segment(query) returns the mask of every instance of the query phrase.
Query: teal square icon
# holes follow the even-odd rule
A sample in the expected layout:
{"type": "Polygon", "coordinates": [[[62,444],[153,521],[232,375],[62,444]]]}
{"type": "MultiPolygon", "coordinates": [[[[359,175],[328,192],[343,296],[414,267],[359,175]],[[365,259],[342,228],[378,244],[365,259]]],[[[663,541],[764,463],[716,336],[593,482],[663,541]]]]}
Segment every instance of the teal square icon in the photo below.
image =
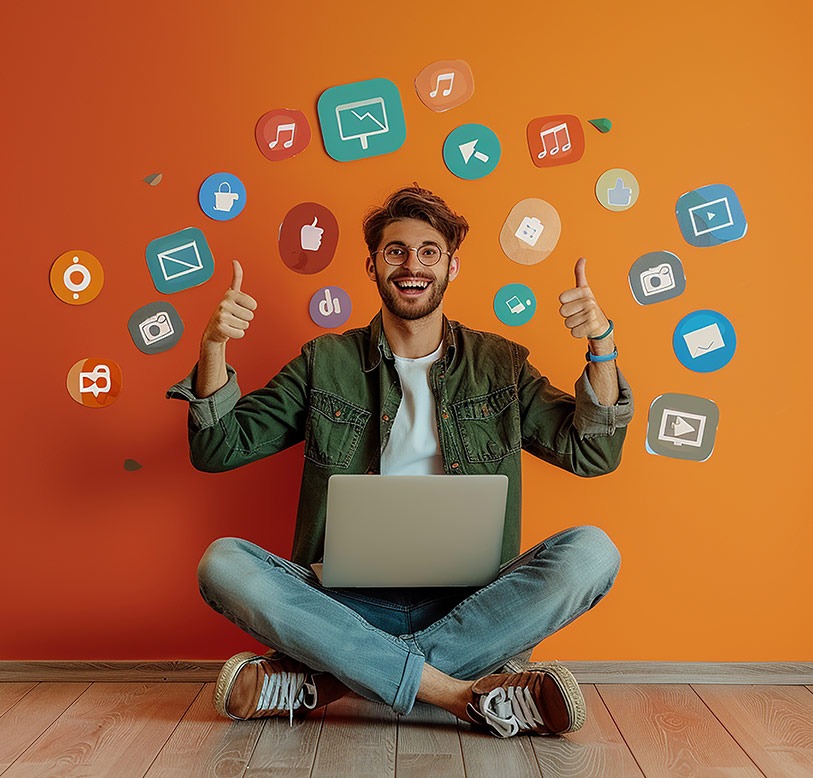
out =
{"type": "Polygon", "coordinates": [[[337,161],[345,162],[394,152],[402,146],[406,138],[406,127],[400,95],[396,85],[388,79],[379,78],[328,88],[319,98],[317,108],[324,145],[328,154],[337,161]]]}
{"type": "Polygon", "coordinates": [[[179,231],[156,239],[150,242],[146,250],[147,265],[156,289],[161,293],[169,294],[181,291],[202,284],[212,276],[214,271],[214,258],[203,233],[199,228],[189,227],[179,231]]]}

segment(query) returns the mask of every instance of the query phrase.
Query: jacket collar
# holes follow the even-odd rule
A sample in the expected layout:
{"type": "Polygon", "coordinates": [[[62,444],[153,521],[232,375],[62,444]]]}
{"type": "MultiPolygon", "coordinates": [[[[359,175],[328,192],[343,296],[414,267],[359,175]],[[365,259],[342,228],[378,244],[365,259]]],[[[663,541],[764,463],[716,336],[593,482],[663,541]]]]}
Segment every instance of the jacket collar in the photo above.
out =
{"type": "MultiPolygon", "coordinates": [[[[393,362],[393,356],[383,328],[381,311],[379,310],[369,324],[369,345],[366,363],[363,368],[364,373],[370,372],[379,366],[382,357],[393,362]]],[[[443,319],[443,338],[445,345],[444,351],[447,365],[451,366],[457,349],[457,330],[459,326],[458,322],[449,320],[444,314],[443,319]]]]}

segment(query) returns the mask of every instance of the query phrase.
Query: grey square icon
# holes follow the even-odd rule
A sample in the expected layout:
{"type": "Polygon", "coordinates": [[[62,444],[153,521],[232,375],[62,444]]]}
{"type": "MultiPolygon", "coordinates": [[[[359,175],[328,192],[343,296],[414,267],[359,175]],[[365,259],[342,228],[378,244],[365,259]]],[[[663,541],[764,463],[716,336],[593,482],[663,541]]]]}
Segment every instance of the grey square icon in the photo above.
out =
{"type": "Polygon", "coordinates": [[[647,451],[653,454],[686,460],[705,461],[710,457],[713,451],[719,417],[718,407],[713,401],[695,396],[675,393],[661,395],[652,402],[649,413],[646,440],[647,451]]]}
{"type": "Polygon", "coordinates": [[[155,302],[142,307],[133,313],[128,322],[128,329],[136,347],[144,353],[149,354],[156,354],[170,349],[179,341],[184,329],[183,323],[174,306],[167,302],[155,302]]]}
{"type": "Polygon", "coordinates": [[[628,281],[635,300],[642,305],[647,305],[676,297],[685,292],[686,280],[681,260],[675,254],[665,251],[658,251],[645,254],[637,259],[630,269],[628,276],[628,281]]]}

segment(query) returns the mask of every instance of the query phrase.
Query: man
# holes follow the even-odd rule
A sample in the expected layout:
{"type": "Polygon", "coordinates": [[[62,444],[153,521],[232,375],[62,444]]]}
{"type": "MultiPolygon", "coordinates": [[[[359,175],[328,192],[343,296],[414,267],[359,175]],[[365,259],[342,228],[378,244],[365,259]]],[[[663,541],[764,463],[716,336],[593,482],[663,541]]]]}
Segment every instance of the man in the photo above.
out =
{"type": "Polygon", "coordinates": [[[572,674],[557,662],[511,673],[511,660],[595,605],[610,590],[620,564],[618,551],[603,531],[593,526],[572,527],[520,554],[520,461],[521,449],[580,476],[597,476],[616,469],[632,407],[631,391],[616,367],[613,329],[587,284],[584,258],[575,263],[576,287],[560,294],[560,312],[573,337],[588,338],[587,366],[575,385],[575,398],[555,388],[527,362],[528,350],[495,334],[471,330],[443,316],[443,295],[461,268],[457,252],[469,226],[438,197],[416,185],[397,191],[365,217],[366,273],[378,288],[383,307],[367,327],[314,339],[264,387],[241,398],[234,371],[224,360],[227,340],[245,336],[258,304],[242,290],[243,270],[235,260],[232,284],[205,327],[198,365],[167,394],[189,401],[190,458],[197,469],[214,472],[244,465],[304,440],[305,460],[291,561],[242,539],[214,540],[198,566],[200,591],[208,604],[272,650],[264,657],[242,652],[226,662],[215,687],[215,708],[235,720],[306,713],[352,690],[407,715],[416,699],[434,704],[500,737],[521,733],[556,734],[577,730],[585,719],[584,701],[572,674]],[[499,577],[486,587],[433,589],[324,589],[309,566],[323,555],[327,479],[334,473],[507,474],[510,483],[499,577]]]}

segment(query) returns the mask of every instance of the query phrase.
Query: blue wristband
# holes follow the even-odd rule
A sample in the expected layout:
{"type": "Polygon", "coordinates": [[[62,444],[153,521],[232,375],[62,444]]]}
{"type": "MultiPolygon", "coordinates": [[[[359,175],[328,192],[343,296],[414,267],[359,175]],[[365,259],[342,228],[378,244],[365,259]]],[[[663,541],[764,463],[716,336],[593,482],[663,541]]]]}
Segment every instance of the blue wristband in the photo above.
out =
{"type": "Polygon", "coordinates": [[[610,361],[618,357],[618,351],[617,346],[612,353],[603,355],[599,355],[593,354],[588,350],[586,353],[586,358],[588,362],[603,362],[610,361]]]}
{"type": "Polygon", "coordinates": [[[606,338],[614,329],[614,324],[613,320],[608,320],[609,324],[608,328],[602,335],[590,338],[587,339],[591,340],[600,340],[606,338]]]}

